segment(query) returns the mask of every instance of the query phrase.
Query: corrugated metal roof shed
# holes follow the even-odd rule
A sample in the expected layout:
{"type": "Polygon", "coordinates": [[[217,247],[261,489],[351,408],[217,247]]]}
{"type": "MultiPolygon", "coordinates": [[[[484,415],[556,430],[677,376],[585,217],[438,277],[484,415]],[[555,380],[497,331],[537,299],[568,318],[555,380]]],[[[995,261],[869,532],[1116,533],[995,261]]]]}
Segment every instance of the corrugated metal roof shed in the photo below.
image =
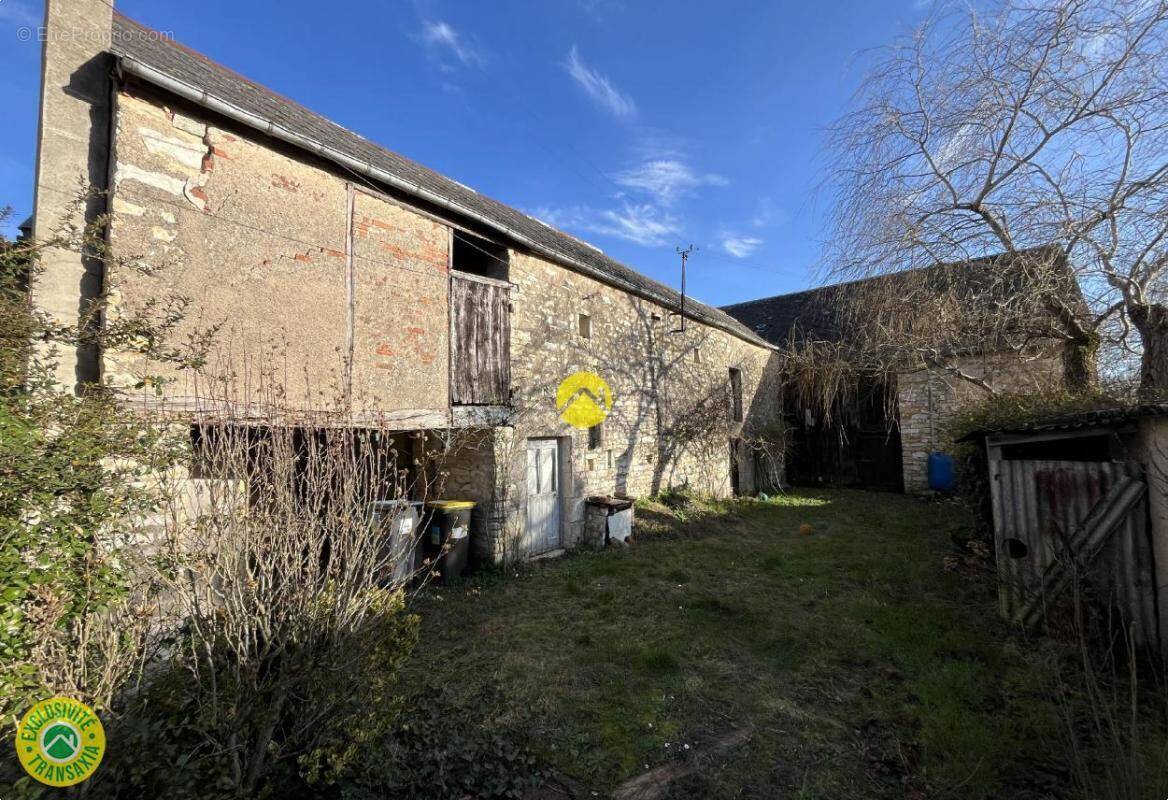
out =
{"type": "Polygon", "coordinates": [[[1102,427],[1112,427],[1137,418],[1163,415],[1168,414],[1168,402],[1155,403],[1095,409],[1058,415],[1019,423],[980,428],[965,435],[957,441],[967,441],[993,434],[1064,431],[1070,431],[1102,427]]]}

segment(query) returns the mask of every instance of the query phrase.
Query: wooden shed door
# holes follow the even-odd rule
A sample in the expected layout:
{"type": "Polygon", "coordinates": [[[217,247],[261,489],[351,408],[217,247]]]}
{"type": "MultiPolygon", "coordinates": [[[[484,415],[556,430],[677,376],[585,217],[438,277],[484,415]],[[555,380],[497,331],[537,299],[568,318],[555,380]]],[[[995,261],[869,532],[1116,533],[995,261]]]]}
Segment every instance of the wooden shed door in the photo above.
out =
{"type": "Polygon", "coordinates": [[[534,439],[528,441],[527,454],[527,475],[526,544],[527,554],[537,554],[561,547],[559,487],[559,446],[556,439],[534,439]]]}
{"type": "Polygon", "coordinates": [[[451,332],[450,336],[451,370],[451,399],[454,404],[471,405],[507,405],[510,400],[510,292],[508,283],[477,276],[453,274],[451,284],[451,332]]]}

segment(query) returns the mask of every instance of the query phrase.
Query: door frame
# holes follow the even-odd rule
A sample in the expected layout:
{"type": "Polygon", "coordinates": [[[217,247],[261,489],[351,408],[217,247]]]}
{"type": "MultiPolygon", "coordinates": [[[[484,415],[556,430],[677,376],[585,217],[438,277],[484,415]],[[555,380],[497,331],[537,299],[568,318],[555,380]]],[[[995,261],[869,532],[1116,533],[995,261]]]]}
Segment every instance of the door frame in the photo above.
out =
{"type": "Polygon", "coordinates": [[[528,547],[523,556],[534,557],[565,548],[566,527],[565,523],[566,509],[564,486],[565,471],[568,464],[566,437],[548,436],[530,436],[525,439],[524,456],[525,473],[524,504],[524,540],[528,547]],[[527,514],[529,505],[529,485],[526,479],[526,459],[532,443],[554,443],[555,449],[556,487],[555,491],[557,512],[556,517],[558,541],[554,546],[544,546],[536,547],[530,538],[531,530],[527,514]]]}

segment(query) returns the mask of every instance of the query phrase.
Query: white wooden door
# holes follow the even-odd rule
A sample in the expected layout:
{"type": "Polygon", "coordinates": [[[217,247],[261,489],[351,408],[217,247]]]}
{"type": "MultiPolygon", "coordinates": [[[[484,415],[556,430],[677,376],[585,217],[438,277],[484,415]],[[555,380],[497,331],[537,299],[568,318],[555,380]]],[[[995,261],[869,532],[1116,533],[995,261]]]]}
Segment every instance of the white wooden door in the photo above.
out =
{"type": "Polygon", "coordinates": [[[559,486],[559,445],[556,439],[533,439],[528,441],[527,452],[527,476],[526,547],[528,554],[536,554],[556,549],[561,546],[559,486]]]}

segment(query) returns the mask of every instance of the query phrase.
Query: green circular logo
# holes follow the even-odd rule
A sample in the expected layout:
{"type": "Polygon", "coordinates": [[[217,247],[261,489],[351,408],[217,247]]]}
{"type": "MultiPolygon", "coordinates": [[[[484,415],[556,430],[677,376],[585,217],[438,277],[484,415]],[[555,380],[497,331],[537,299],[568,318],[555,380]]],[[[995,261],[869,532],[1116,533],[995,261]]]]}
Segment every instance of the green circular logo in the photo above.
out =
{"type": "Polygon", "coordinates": [[[101,761],[106,744],[103,726],[94,712],[86,705],[70,698],[58,697],[38,703],[25,714],[18,728],[15,744],[19,760],[26,771],[35,779],[50,786],[64,787],[80,783],[91,776],[101,761]]]}
{"type": "Polygon", "coordinates": [[[46,758],[56,763],[67,763],[75,757],[80,747],[80,733],[72,723],[60,721],[44,727],[40,736],[40,743],[41,749],[46,758]]]}

